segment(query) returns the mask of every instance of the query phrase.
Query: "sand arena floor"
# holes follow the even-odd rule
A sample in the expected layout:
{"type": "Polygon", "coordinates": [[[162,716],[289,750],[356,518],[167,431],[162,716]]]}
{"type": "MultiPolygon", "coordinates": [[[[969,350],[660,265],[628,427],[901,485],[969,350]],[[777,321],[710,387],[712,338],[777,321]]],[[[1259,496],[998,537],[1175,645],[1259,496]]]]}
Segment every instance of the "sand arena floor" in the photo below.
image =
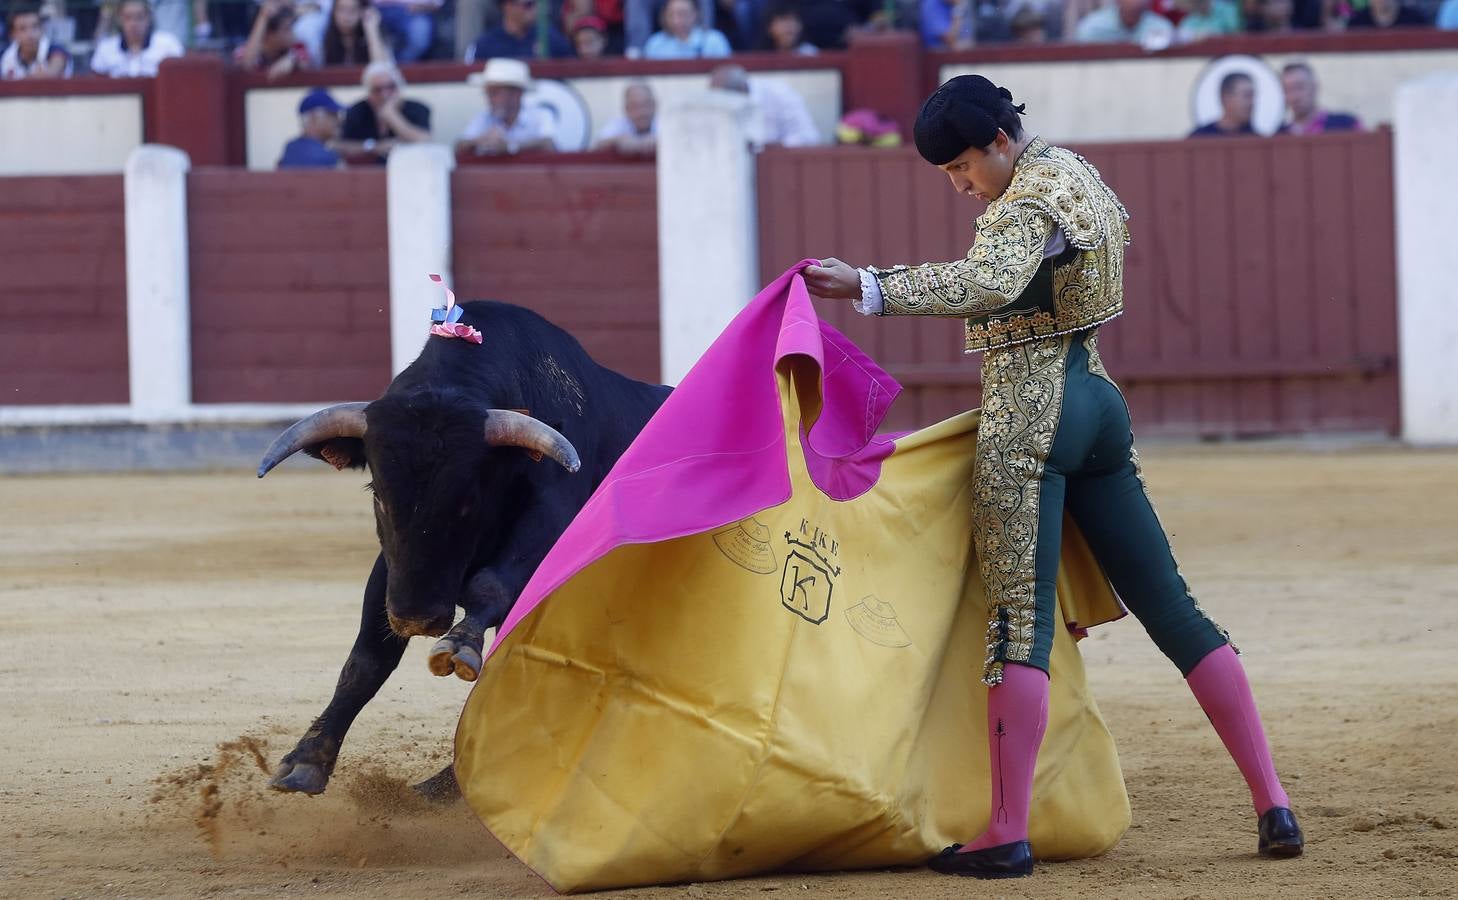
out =
{"type": "MultiPolygon", "coordinates": [[[[374,552],[362,478],[315,469],[284,470],[259,483],[246,471],[206,475],[0,478],[0,895],[8,897],[544,897],[552,892],[490,839],[462,804],[441,811],[414,800],[405,787],[443,765],[466,684],[429,675],[421,640],[353,729],[328,793],[318,799],[270,793],[264,770],[288,750],[326,701],[355,631],[360,591],[374,552]]],[[[1458,454],[1374,449],[1337,452],[1153,447],[1146,450],[1148,475],[1184,566],[1206,608],[1237,636],[1309,844],[1306,857],[1285,863],[1259,860],[1245,787],[1181,681],[1131,619],[1098,630],[1083,646],[1099,700],[1118,740],[1136,821],[1118,848],[1100,859],[1043,865],[1027,882],[976,883],[912,871],[777,876],[607,895],[655,897],[1341,897],[1458,896],[1458,454]]]]}

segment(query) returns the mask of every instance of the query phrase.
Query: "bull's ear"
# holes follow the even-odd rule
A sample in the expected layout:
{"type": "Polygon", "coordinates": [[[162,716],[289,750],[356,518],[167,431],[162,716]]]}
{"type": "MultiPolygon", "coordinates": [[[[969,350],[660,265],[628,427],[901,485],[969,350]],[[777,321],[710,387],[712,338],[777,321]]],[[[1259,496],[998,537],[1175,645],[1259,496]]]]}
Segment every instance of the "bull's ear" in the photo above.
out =
{"type": "Polygon", "coordinates": [[[365,448],[363,440],[356,438],[340,437],[303,447],[303,452],[314,458],[323,460],[338,470],[364,468],[366,464],[365,448]]]}

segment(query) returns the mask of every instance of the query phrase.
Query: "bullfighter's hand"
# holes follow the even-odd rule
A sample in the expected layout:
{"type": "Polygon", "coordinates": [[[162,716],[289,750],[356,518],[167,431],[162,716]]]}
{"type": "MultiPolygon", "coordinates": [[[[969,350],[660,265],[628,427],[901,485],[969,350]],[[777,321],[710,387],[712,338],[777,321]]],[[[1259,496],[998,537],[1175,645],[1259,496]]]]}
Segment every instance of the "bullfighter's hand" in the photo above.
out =
{"type": "Polygon", "coordinates": [[[861,288],[860,277],[856,270],[844,262],[832,257],[821,260],[822,266],[807,266],[802,273],[808,290],[816,297],[831,300],[861,300],[861,288]]]}

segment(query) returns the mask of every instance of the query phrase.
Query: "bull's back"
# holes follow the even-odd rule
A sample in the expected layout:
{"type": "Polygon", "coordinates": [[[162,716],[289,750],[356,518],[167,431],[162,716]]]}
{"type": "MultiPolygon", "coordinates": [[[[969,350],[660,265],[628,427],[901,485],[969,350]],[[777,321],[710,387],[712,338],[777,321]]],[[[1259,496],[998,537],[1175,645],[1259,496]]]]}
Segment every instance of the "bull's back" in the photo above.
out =
{"type": "Polygon", "coordinates": [[[530,309],[501,301],[470,301],[463,304],[462,323],[475,327],[483,335],[480,346],[463,340],[431,337],[417,360],[398,377],[391,390],[448,384],[463,390],[486,406],[526,409],[533,416],[558,427],[578,449],[610,468],[669,395],[671,388],[634,380],[596,362],[573,335],[530,309]]]}

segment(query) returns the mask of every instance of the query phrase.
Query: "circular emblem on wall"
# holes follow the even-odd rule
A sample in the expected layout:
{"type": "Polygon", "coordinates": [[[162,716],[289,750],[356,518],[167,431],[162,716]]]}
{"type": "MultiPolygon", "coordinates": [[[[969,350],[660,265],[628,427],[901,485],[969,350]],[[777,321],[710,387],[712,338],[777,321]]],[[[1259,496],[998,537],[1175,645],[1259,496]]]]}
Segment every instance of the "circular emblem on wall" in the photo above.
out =
{"type": "Polygon", "coordinates": [[[524,108],[537,109],[550,118],[558,149],[566,152],[587,150],[591,134],[591,117],[586,104],[576,90],[565,82],[557,80],[534,79],[523,99],[524,108]]]}
{"type": "Polygon", "coordinates": [[[1192,96],[1193,128],[1219,120],[1222,111],[1219,90],[1221,81],[1229,74],[1237,73],[1249,76],[1254,86],[1255,99],[1251,125],[1257,133],[1268,136],[1274,134],[1283,122],[1285,114],[1284,94],[1278,73],[1262,59],[1248,55],[1229,55],[1213,59],[1195,80],[1192,96]]]}

